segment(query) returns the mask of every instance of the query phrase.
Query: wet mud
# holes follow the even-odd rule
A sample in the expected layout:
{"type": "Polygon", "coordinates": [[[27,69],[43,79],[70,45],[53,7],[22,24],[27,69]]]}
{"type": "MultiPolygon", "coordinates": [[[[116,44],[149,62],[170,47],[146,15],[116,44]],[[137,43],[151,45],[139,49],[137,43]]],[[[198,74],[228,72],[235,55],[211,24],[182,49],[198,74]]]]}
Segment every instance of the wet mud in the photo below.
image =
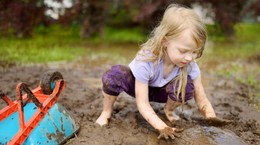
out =
{"type": "MultiPolygon", "coordinates": [[[[101,78],[102,74],[112,65],[108,63],[94,66],[89,63],[67,62],[61,62],[59,63],[54,63],[38,65],[2,67],[0,70],[0,87],[3,92],[14,100],[15,98],[15,88],[18,82],[26,82],[32,89],[38,86],[43,73],[51,69],[59,71],[63,76],[66,83],[64,91],[62,92],[58,101],[63,106],[64,106],[80,126],[80,129],[77,135],[65,144],[72,145],[111,145],[117,145],[121,144],[126,145],[162,145],[170,145],[174,144],[181,145],[191,144],[198,145],[204,144],[215,145],[232,145],[230,144],[242,145],[246,144],[253,145],[259,144],[260,140],[260,115],[259,111],[250,105],[246,90],[246,86],[241,85],[231,78],[228,80],[215,75],[215,73],[205,72],[204,77],[205,81],[203,82],[205,87],[206,93],[214,108],[218,117],[233,121],[230,123],[224,124],[214,127],[207,123],[199,112],[194,100],[186,102],[183,113],[179,108],[176,113],[183,117],[173,126],[184,129],[179,138],[164,140],[166,139],[157,139],[159,132],[152,128],[143,118],[138,111],[134,99],[126,94],[122,94],[118,97],[112,117],[108,126],[102,127],[97,126],[94,122],[100,114],[102,109],[101,78]]],[[[161,119],[171,126],[171,124],[166,118],[163,112],[163,104],[155,103],[150,103],[161,119]]],[[[0,100],[0,110],[5,106],[4,101],[0,100]]]]}

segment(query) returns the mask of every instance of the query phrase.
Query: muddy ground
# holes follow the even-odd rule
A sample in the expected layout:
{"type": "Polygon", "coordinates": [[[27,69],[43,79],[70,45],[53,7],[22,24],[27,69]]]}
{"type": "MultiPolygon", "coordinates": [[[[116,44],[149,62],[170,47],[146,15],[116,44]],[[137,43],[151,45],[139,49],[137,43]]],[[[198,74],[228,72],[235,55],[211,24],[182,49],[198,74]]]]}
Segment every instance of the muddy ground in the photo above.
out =
{"type": "MultiPolygon", "coordinates": [[[[142,117],[137,110],[134,99],[125,94],[121,94],[115,105],[114,113],[109,125],[103,128],[95,126],[94,123],[101,111],[102,107],[101,84],[101,79],[102,73],[110,67],[113,63],[108,63],[96,65],[87,62],[82,63],[76,62],[62,62],[38,65],[18,66],[10,66],[2,65],[0,72],[0,89],[13,99],[15,98],[15,88],[17,83],[22,82],[26,82],[32,89],[37,86],[44,72],[48,70],[53,69],[60,71],[64,77],[66,84],[65,90],[62,93],[58,102],[64,106],[80,125],[80,129],[77,135],[65,144],[76,145],[82,144],[91,145],[129,144],[138,145],[150,144],[148,145],[165,144],[175,144],[178,142],[183,142],[180,144],[197,144],[187,138],[177,138],[174,140],[157,140],[158,134],[142,117]]],[[[208,98],[212,103],[218,117],[232,120],[233,123],[217,128],[229,130],[233,132],[248,144],[255,145],[260,144],[260,112],[250,105],[248,86],[237,83],[234,78],[227,79],[214,74],[214,72],[206,71],[203,75],[203,81],[208,98]]],[[[184,111],[185,118],[178,124],[187,130],[193,127],[202,126],[206,125],[198,120],[202,117],[193,101],[189,101],[185,106],[184,111]]],[[[158,115],[167,122],[162,110],[163,104],[151,103],[158,115]]],[[[3,101],[0,101],[1,110],[4,105],[3,101]]]]}

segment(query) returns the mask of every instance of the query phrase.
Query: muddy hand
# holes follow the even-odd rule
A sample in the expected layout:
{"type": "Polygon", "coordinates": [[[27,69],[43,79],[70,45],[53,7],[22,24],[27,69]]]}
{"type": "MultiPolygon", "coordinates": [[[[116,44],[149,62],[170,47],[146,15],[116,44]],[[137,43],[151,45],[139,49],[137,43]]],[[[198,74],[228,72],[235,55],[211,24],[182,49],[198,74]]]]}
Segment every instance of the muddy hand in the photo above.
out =
{"type": "Polygon", "coordinates": [[[221,126],[229,124],[233,121],[229,120],[223,119],[216,117],[210,117],[212,118],[207,118],[206,120],[207,124],[214,126],[221,126]]]}
{"type": "Polygon", "coordinates": [[[181,135],[177,134],[183,131],[183,129],[178,129],[172,130],[174,129],[170,127],[166,127],[166,128],[159,130],[159,134],[158,139],[163,139],[161,138],[168,139],[169,139],[169,136],[172,140],[173,139],[176,137],[181,137],[179,136],[181,135]]]}

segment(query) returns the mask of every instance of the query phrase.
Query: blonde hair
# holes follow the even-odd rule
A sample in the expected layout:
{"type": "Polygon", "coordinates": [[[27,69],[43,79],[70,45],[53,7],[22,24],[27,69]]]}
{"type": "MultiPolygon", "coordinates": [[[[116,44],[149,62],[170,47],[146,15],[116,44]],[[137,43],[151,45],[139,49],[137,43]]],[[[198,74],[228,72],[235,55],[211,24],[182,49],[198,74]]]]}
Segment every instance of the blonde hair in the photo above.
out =
{"type": "MultiPolygon", "coordinates": [[[[175,4],[171,4],[165,11],[162,19],[158,26],[152,31],[149,38],[145,43],[141,45],[141,49],[137,55],[145,55],[146,50],[150,50],[148,52],[153,54],[145,57],[145,61],[151,61],[157,63],[164,57],[165,53],[165,49],[162,44],[165,39],[169,39],[168,40],[177,38],[186,30],[190,31],[192,35],[193,40],[197,43],[197,47],[201,49],[198,51],[197,58],[201,57],[207,37],[206,29],[204,24],[200,18],[192,9],[188,8],[175,4]]],[[[184,104],[184,99],[186,91],[187,79],[187,67],[182,67],[180,74],[175,80],[180,83],[179,84],[176,95],[178,102],[180,93],[182,97],[182,104],[184,104]]]]}

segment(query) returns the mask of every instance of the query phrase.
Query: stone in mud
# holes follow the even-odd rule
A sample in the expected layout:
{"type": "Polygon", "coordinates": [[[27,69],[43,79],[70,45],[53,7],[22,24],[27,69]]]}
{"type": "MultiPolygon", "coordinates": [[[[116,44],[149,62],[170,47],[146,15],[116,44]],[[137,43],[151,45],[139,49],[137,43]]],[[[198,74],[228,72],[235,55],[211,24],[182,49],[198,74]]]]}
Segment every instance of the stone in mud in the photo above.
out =
{"type": "Polygon", "coordinates": [[[174,142],[176,142],[177,145],[210,145],[246,145],[248,144],[244,141],[234,133],[232,131],[224,129],[222,129],[214,127],[198,126],[194,126],[194,127],[184,130],[182,134],[181,133],[181,138],[176,138],[174,142]]]}

